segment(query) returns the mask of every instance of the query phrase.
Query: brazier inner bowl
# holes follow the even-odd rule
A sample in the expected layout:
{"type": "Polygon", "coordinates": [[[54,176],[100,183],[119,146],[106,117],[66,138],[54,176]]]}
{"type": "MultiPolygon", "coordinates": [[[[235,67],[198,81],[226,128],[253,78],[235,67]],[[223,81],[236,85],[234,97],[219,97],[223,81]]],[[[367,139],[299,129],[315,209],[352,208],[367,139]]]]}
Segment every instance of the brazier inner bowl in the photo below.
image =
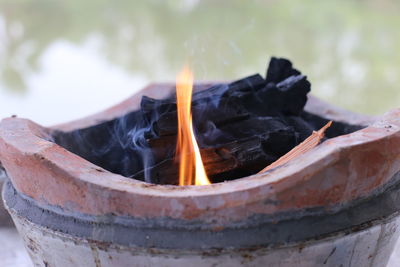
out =
{"type": "Polygon", "coordinates": [[[376,118],[359,115],[334,107],[310,95],[305,110],[311,114],[315,124],[333,120],[335,126],[329,139],[311,151],[285,165],[267,172],[231,181],[203,186],[174,186],[150,184],[112,173],[67,150],[54,142],[54,134],[95,126],[100,123],[115,119],[137,109],[142,95],[159,98],[167,96],[175,87],[170,84],[153,84],[123,102],[103,112],[69,123],[46,128],[26,119],[8,118],[0,123],[0,160],[10,178],[3,191],[4,201],[26,243],[35,264],[39,266],[71,266],[85,262],[89,267],[100,262],[103,266],[124,265],[134,259],[138,266],[153,266],[161,261],[166,266],[184,266],[189,262],[199,266],[240,266],[259,266],[265,263],[275,264],[290,256],[295,265],[308,266],[329,260],[332,265],[346,261],[355,250],[364,249],[357,259],[359,263],[376,262],[375,267],[386,263],[397,237],[397,214],[400,207],[400,110],[394,110],[376,118]],[[362,129],[349,133],[345,130],[362,125],[362,129]],[[384,244],[380,237],[383,233],[386,237],[384,244]]]}

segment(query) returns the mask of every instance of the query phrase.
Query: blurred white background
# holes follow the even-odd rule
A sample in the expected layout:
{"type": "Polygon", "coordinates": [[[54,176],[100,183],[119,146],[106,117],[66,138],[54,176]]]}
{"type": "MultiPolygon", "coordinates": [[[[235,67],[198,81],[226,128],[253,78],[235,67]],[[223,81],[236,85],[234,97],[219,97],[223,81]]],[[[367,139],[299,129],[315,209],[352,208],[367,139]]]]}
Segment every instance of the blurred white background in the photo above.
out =
{"type": "Polygon", "coordinates": [[[157,81],[174,80],[176,73],[186,61],[190,61],[194,67],[196,79],[235,79],[258,72],[264,73],[270,56],[288,57],[313,82],[313,93],[338,105],[354,111],[371,114],[380,114],[391,108],[400,106],[400,54],[396,52],[400,44],[400,2],[393,0],[365,1],[348,0],[330,1],[305,0],[231,1],[164,1],[158,0],[136,1],[125,0],[115,1],[96,0],[72,1],[23,0],[0,0],[0,117],[6,117],[14,114],[31,119],[44,125],[50,125],[86,116],[117,103],[150,82],[157,81]]]}

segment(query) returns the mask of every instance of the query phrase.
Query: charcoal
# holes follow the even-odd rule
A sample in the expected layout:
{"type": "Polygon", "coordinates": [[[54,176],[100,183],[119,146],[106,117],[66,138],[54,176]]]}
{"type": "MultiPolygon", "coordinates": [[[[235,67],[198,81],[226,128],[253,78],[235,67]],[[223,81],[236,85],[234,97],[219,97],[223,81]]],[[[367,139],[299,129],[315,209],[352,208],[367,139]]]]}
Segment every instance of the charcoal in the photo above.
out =
{"type": "Polygon", "coordinates": [[[292,64],[289,60],[282,58],[280,58],[272,57],[269,64],[266,75],[266,82],[269,83],[279,83],[279,82],[284,80],[291,76],[296,76],[301,74],[298,70],[293,68],[292,64]]]}
{"type": "MultiPolygon", "coordinates": [[[[278,146],[286,146],[284,153],[288,152],[295,141],[295,133],[290,127],[279,131],[269,133],[258,136],[253,136],[230,142],[219,146],[203,148],[200,151],[207,174],[213,182],[219,181],[224,174],[229,173],[233,170],[244,170],[248,169],[257,171],[276,160],[281,154],[269,153],[263,149],[273,142],[268,141],[271,137],[277,142],[278,146]],[[284,138],[279,138],[280,135],[284,138]]],[[[145,180],[145,173],[150,178],[150,182],[162,184],[177,184],[178,180],[179,164],[174,157],[170,157],[147,169],[134,174],[132,177],[136,179],[145,180]]],[[[231,173],[229,177],[224,177],[224,180],[240,178],[231,173]]]]}
{"type": "Polygon", "coordinates": [[[279,116],[281,115],[288,116],[292,115],[299,116],[305,106],[307,99],[307,93],[311,90],[311,86],[306,77],[302,75],[292,76],[277,84],[270,83],[254,94],[250,95],[251,99],[243,103],[247,111],[262,116],[279,116]]]}
{"type": "MultiPolygon", "coordinates": [[[[228,89],[224,91],[223,96],[209,94],[209,90],[213,91],[223,86],[219,85],[211,88],[195,101],[193,101],[192,111],[194,120],[195,128],[200,130],[205,127],[206,122],[211,121],[217,126],[229,123],[243,120],[249,117],[251,113],[262,116],[299,115],[301,112],[307,100],[307,94],[310,90],[310,85],[305,76],[299,75],[289,77],[276,85],[272,84],[265,85],[261,87],[262,81],[259,76],[255,75],[227,85],[228,89]]],[[[175,100],[157,100],[147,97],[143,97],[141,106],[143,111],[150,119],[152,126],[152,132],[158,136],[175,135],[177,130],[177,117],[175,100]]]]}
{"type": "Polygon", "coordinates": [[[155,138],[149,139],[147,140],[149,147],[150,147],[153,154],[153,158],[155,163],[158,163],[162,161],[167,158],[173,157],[175,155],[176,143],[177,139],[176,135],[172,135],[170,136],[163,136],[159,138],[155,138]]]}
{"type": "MultiPolygon", "coordinates": [[[[293,67],[290,60],[272,57],[270,61],[265,79],[257,74],[229,83],[220,83],[212,85],[195,85],[192,100],[193,127],[207,173],[213,183],[238,178],[256,173],[289,151],[309,136],[315,130],[326,124],[326,119],[303,111],[311,85],[306,77],[293,67]]],[[[175,93],[164,99],[154,99],[143,95],[139,109],[114,120],[101,123],[95,126],[68,133],[57,133],[54,138],[56,142],[88,160],[110,171],[149,182],[164,184],[177,184],[179,163],[176,159],[177,121],[177,110],[175,93]]],[[[325,136],[330,137],[357,130],[361,127],[341,123],[334,123],[325,136]]]]}
{"type": "Polygon", "coordinates": [[[243,79],[238,80],[228,85],[228,89],[223,93],[222,97],[241,97],[242,95],[246,95],[250,93],[253,93],[260,89],[266,85],[265,79],[260,76],[259,74],[254,74],[256,75],[249,76],[243,79]]]}
{"type": "Polygon", "coordinates": [[[288,116],[284,118],[287,123],[288,124],[292,126],[297,134],[297,139],[300,140],[304,140],[311,135],[314,129],[319,129],[323,126],[315,128],[313,127],[301,117],[297,116],[288,116]]]}
{"type": "MultiPolygon", "coordinates": [[[[228,98],[239,98],[252,93],[260,89],[266,85],[265,80],[258,74],[256,74],[236,81],[229,84],[221,84],[211,87],[208,89],[194,93],[192,99],[192,107],[203,107],[203,109],[213,106],[218,107],[222,103],[226,103],[228,98]]],[[[167,112],[172,112],[176,111],[176,98],[172,97],[165,99],[159,100],[144,96],[141,102],[141,109],[143,113],[149,117],[158,116],[167,112]]]]}
{"type": "Polygon", "coordinates": [[[252,135],[255,133],[264,134],[264,135],[274,131],[282,130],[291,131],[291,128],[288,128],[287,123],[279,118],[269,117],[249,117],[247,119],[223,125],[218,128],[221,132],[216,139],[212,138],[216,135],[212,136],[206,132],[200,133],[198,139],[202,145],[207,146],[211,146],[215,144],[219,144],[229,142],[247,137],[252,135]]]}
{"type": "MultiPolygon", "coordinates": [[[[348,124],[344,122],[339,121],[335,121],[326,131],[325,134],[326,138],[333,138],[342,135],[351,133],[359,130],[365,127],[366,126],[358,125],[354,125],[348,124]]],[[[321,117],[321,116],[304,111],[301,115],[301,118],[306,121],[311,127],[315,129],[319,129],[328,123],[331,120],[321,117]]]]}
{"type": "MultiPolygon", "coordinates": [[[[296,134],[293,131],[292,127],[288,127],[286,122],[279,118],[267,117],[251,117],[244,120],[224,125],[218,128],[214,125],[197,134],[196,140],[201,148],[215,147],[246,138],[253,135],[255,133],[265,135],[282,130],[281,135],[286,134],[282,132],[287,132],[292,135],[294,139],[298,138],[296,134]]],[[[157,138],[152,138],[147,140],[150,148],[152,149],[155,163],[161,162],[164,159],[172,156],[175,154],[176,140],[176,135],[170,135],[166,136],[161,136],[157,138]]]]}
{"type": "Polygon", "coordinates": [[[288,152],[294,147],[304,140],[299,139],[299,133],[292,128],[289,128],[293,131],[288,131],[285,129],[281,129],[277,131],[270,132],[267,139],[264,140],[263,144],[263,148],[268,154],[277,158],[281,157],[288,152]]]}
{"type": "MultiPolygon", "coordinates": [[[[199,131],[207,127],[207,123],[211,121],[212,122],[219,127],[220,126],[238,121],[246,120],[250,115],[244,108],[241,104],[234,105],[225,101],[225,103],[220,104],[218,108],[213,105],[205,106],[207,105],[196,106],[192,108],[193,118],[194,124],[196,129],[199,129],[199,131]]],[[[176,109],[175,111],[167,112],[159,116],[157,120],[152,123],[152,130],[157,136],[161,136],[176,135],[177,131],[177,114],[176,109]]]]}
{"type": "Polygon", "coordinates": [[[278,89],[282,92],[282,97],[285,104],[282,108],[282,113],[285,115],[300,115],[307,101],[307,95],[311,89],[311,83],[307,80],[306,76],[300,75],[296,76],[291,76],[287,78],[281,82],[277,84],[278,89]]]}
{"type": "MultiPolygon", "coordinates": [[[[311,86],[306,77],[292,67],[291,62],[285,59],[271,58],[266,80],[259,75],[255,75],[227,84],[218,84],[202,91],[194,92],[192,99],[192,106],[193,122],[197,141],[199,145],[206,170],[209,176],[216,181],[234,178],[244,173],[251,173],[266,166],[272,159],[277,159],[311,134],[312,128],[299,116],[302,112],[311,86]]],[[[138,179],[143,179],[145,174],[149,176],[151,182],[160,183],[176,184],[178,180],[178,164],[174,158],[175,154],[177,127],[177,114],[176,99],[172,96],[166,99],[160,100],[143,97],[141,105],[141,109],[149,123],[150,127],[146,134],[147,141],[153,153],[153,166],[134,175],[138,179]]]]}

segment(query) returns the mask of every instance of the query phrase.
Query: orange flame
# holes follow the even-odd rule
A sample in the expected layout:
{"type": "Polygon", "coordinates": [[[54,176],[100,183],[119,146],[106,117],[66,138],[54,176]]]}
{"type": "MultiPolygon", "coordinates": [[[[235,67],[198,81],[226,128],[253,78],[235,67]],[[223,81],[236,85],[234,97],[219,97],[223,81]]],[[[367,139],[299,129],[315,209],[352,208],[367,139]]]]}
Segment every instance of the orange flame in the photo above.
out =
{"type": "Polygon", "coordinates": [[[178,125],[178,136],[176,152],[176,156],[179,160],[180,164],[179,169],[179,185],[206,185],[211,183],[208,178],[202,161],[200,151],[195,138],[192,122],[191,105],[192,100],[193,78],[193,74],[186,65],[183,70],[178,74],[176,82],[177,107],[178,125]]]}

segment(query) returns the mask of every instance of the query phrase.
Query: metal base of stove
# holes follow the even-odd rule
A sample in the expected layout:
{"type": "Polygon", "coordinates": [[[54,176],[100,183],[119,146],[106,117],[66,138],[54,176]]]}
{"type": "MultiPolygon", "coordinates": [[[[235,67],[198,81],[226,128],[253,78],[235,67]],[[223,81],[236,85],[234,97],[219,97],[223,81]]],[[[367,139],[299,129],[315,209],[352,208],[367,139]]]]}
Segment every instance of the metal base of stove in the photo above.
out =
{"type": "Polygon", "coordinates": [[[380,220],[364,229],[347,234],[341,231],[321,240],[312,240],[292,245],[273,248],[211,250],[187,250],[179,249],[175,250],[150,248],[147,249],[107,244],[97,241],[79,238],[51,230],[37,225],[18,215],[12,209],[9,210],[35,266],[48,267],[70,267],[83,266],[87,267],[126,266],[148,267],[153,266],[163,267],[210,266],[227,267],[244,266],[292,266],[301,267],[324,266],[367,266],[382,267],[386,266],[400,233],[399,224],[399,216],[394,216],[380,220]]]}

